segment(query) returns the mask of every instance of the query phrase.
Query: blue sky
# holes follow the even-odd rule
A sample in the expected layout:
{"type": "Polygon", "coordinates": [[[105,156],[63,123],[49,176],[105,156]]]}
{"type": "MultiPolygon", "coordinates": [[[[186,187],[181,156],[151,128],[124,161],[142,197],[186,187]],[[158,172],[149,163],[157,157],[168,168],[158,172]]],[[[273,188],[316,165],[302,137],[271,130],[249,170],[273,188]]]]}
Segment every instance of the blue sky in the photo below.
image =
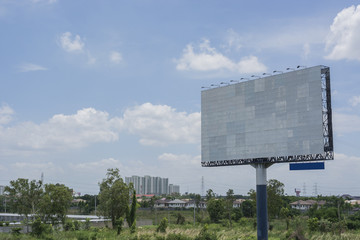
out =
{"type": "Polygon", "coordinates": [[[358,136],[360,132],[360,47],[360,6],[357,1],[304,1],[294,4],[284,1],[125,1],[0,0],[0,84],[0,185],[6,185],[11,180],[21,177],[37,180],[44,173],[45,182],[64,183],[78,192],[94,194],[98,192],[98,182],[105,177],[107,168],[119,167],[122,176],[145,175],[168,177],[170,182],[181,186],[181,191],[201,193],[201,176],[205,181],[205,189],[212,188],[217,194],[224,194],[230,187],[237,194],[245,194],[255,186],[255,170],[249,166],[214,168],[201,168],[200,163],[200,87],[275,70],[285,71],[286,67],[325,65],[331,68],[335,161],[327,162],[325,171],[290,172],[287,164],[277,164],[268,169],[268,178],[276,178],[284,183],[287,194],[294,194],[294,188],[306,189],[307,196],[314,193],[316,183],[318,194],[326,195],[348,193],[360,196],[358,180],[360,158],[358,136]]]}

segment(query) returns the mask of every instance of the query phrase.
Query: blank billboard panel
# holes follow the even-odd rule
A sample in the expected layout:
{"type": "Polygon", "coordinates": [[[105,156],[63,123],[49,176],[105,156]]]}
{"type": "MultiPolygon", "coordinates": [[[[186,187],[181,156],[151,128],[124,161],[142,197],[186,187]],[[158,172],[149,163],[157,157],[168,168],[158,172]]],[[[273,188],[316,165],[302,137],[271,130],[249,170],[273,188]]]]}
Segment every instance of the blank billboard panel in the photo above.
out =
{"type": "Polygon", "coordinates": [[[267,161],[274,162],[332,159],[332,138],[330,94],[330,81],[329,68],[322,66],[317,66],[299,70],[215,88],[202,91],[201,98],[202,103],[201,107],[202,119],[201,133],[202,161],[202,166],[214,166],[248,164],[267,161]]]}

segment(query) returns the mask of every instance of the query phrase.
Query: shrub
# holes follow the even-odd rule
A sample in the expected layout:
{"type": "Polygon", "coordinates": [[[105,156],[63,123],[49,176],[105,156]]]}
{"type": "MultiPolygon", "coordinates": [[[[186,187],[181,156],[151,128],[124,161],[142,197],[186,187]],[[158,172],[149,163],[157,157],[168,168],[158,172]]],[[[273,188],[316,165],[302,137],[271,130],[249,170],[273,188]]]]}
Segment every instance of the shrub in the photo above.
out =
{"type": "Polygon", "coordinates": [[[90,219],[88,218],[86,218],[84,225],[84,229],[87,230],[91,229],[90,228],[90,219]]]}
{"type": "Polygon", "coordinates": [[[72,220],[66,220],[64,225],[63,226],[64,230],[67,231],[71,231],[75,230],[75,228],[74,224],[72,220]]]}
{"type": "Polygon", "coordinates": [[[3,225],[3,222],[1,220],[0,222],[0,227],[4,226],[3,225]]]}
{"type": "Polygon", "coordinates": [[[325,219],[321,219],[319,222],[319,230],[322,232],[330,232],[331,230],[331,222],[329,220],[325,219]]]}
{"type": "Polygon", "coordinates": [[[162,232],[165,233],[168,226],[168,220],[165,216],[161,221],[156,231],[158,232],[162,232]]]}
{"type": "Polygon", "coordinates": [[[215,233],[209,233],[208,229],[208,225],[206,223],[200,232],[199,235],[195,237],[195,240],[217,240],[217,237],[215,233]]]}
{"type": "Polygon", "coordinates": [[[176,224],[181,224],[182,226],[185,222],[185,217],[180,213],[177,214],[177,219],[176,224]]]}
{"type": "Polygon", "coordinates": [[[75,231],[80,230],[80,222],[76,220],[73,221],[74,229],[75,230],[77,230],[75,231]]]}
{"type": "Polygon", "coordinates": [[[118,218],[115,222],[117,230],[117,234],[119,235],[121,233],[124,220],[124,219],[125,218],[122,217],[118,218]]]}
{"type": "Polygon", "coordinates": [[[41,236],[46,230],[46,224],[42,223],[41,219],[39,217],[31,224],[32,230],[31,235],[37,236],[41,236]]]}
{"type": "Polygon", "coordinates": [[[346,223],[346,225],[349,230],[353,230],[360,229],[360,221],[350,220],[349,219],[346,223]]]}
{"type": "Polygon", "coordinates": [[[12,234],[16,235],[20,235],[21,233],[22,228],[20,227],[15,227],[11,229],[12,234]]]}
{"type": "Polygon", "coordinates": [[[9,221],[5,221],[5,225],[8,226],[10,225],[10,222],[9,221]]]}
{"type": "Polygon", "coordinates": [[[130,233],[132,234],[136,232],[136,221],[135,219],[130,228],[130,233]]]}
{"type": "Polygon", "coordinates": [[[314,217],[315,218],[310,218],[307,220],[307,224],[310,231],[317,231],[319,228],[319,222],[318,218],[314,217]]]}

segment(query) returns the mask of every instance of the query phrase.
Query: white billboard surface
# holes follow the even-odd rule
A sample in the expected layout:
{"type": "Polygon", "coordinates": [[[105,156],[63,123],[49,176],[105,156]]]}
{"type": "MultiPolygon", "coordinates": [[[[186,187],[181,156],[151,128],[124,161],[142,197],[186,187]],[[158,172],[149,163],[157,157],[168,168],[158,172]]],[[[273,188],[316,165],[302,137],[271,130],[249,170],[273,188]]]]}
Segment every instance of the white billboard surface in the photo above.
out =
{"type": "Polygon", "coordinates": [[[323,96],[321,71],[322,66],[308,68],[284,73],[210,89],[202,91],[201,98],[202,104],[201,111],[202,117],[201,138],[202,163],[238,159],[257,159],[274,157],[315,154],[324,153],[323,96]]]}

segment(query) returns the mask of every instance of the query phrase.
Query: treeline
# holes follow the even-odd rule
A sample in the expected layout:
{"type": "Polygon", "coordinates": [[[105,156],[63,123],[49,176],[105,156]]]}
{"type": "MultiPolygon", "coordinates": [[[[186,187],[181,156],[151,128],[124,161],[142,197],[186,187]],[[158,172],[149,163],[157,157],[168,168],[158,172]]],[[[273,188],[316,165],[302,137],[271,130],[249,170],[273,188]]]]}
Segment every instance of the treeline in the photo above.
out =
{"type": "MultiPolygon", "coordinates": [[[[64,230],[77,229],[76,224],[67,222],[66,216],[71,206],[76,206],[80,214],[93,214],[96,206],[96,213],[111,220],[111,225],[119,235],[123,230],[125,221],[133,234],[136,230],[136,212],[139,207],[153,209],[157,196],[137,203],[136,194],[132,185],[126,185],[121,177],[118,169],[108,169],[106,176],[99,184],[100,190],[98,195],[88,195],[77,197],[84,200],[71,205],[73,199],[71,189],[62,184],[44,184],[40,181],[24,179],[20,178],[11,182],[5,189],[7,209],[11,212],[22,214],[26,217],[25,223],[32,225],[34,234],[40,234],[48,228],[49,224],[53,227],[57,226],[64,230]]],[[[317,232],[343,231],[347,229],[360,229],[360,213],[354,211],[360,206],[352,206],[341,197],[329,196],[319,196],[312,198],[289,196],[284,195],[284,184],[277,180],[270,179],[267,186],[268,208],[268,214],[270,221],[277,220],[285,222],[287,231],[292,223],[299,221],[306,224],[308,231],[317,232]],[[311,199],[325,204],[315,204],[309,209],[303,212],[292,207],[289,203],[311,199]]],[[[225,196],[218,196],[210,188],[204,198],[197,194],[193,194],[166,196],[170,199],[179,198],[189,198],[194,200],[195,204],[196,218],[194,215],[194,223],[205,224],[215,223],[224,226],[232,227],[234,223],[239,224],[246,222],[252,222],[256,227],[256,192],[251,189],[247,196],[241,196],[242,200],[240,207],[234,207],[233,202],[239,198],[232,189],[228,190],[225,196]],[[205,201],[207,206],[205,210],[200,207],[201,203],[205,201]]],[[[176,224],[186,224],[184,216],[179,212],[176,216],[176,224]]],[[[162,226],[167,225],[167,220],[162,220],[162,226]]],[[[294,224],[298,227],[302,224],[294,224]]],[[[273,228],[270,223],[269,228],[273,228]]]]}

